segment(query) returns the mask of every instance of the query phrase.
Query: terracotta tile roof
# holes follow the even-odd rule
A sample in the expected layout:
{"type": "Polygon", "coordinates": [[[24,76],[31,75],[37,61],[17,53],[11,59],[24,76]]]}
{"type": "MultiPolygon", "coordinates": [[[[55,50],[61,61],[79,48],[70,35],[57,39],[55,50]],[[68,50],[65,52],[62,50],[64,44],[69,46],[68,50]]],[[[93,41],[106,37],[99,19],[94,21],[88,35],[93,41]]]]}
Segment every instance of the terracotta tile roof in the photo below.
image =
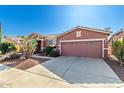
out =
{"type": "Polygon", "coordinates": [[[48,37],[46,38],[49,39],[56,39],[58,35],[59,34],[49,34],[44,36],[48,37]]]}
{"type": "Polygon", "coordinates": [[[114,33],[110,36],[109,41],[114,37],[112,36],[118,35],[120,33],[124,32],[124,29],[120,29],[120,30],[114,33]]]}
{"type": "Polygon", "coordinates": [[[7,36],[3,39],[6,41],[12,40],[19,41],[17,40],[22,40],[22,38],[20,37],[8,36],[7,36]]]}
{"type": "Polygon", "coordinates": [[[33,37],[37,36],[43,38],[48,38],[46,36],[38,33],[32,33],[29,35],[27,36],[30,37],[35,36],[33,37]]]}

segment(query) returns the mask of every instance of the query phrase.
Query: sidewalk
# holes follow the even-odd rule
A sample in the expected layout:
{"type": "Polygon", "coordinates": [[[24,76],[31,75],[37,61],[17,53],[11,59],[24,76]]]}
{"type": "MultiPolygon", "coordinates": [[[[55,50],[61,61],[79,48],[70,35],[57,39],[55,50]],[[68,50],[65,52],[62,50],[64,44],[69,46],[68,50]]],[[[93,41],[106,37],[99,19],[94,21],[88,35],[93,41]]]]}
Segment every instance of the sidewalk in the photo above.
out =
{"type": "Polygon", "coordinates": [[[35,74],[27,72],[13,68],[8,67],[0,64],[0,87],[16,88],[49,88],[53,87],[54,88],[58,87],[62,88],[60,87],[64,88],[71,87],[69,88],[74,87],[78,88],[80,86],[70,84],[63,81],[51,78],[50,78],[43,76],[42,76],[35,74]]]}
{"type": "Polygon", "coordinates": [[[56,59],[53,57],[43,56],[36,54],[35,53],[32,57],[38,58],[42,58],[51,59],[56,59]]]}

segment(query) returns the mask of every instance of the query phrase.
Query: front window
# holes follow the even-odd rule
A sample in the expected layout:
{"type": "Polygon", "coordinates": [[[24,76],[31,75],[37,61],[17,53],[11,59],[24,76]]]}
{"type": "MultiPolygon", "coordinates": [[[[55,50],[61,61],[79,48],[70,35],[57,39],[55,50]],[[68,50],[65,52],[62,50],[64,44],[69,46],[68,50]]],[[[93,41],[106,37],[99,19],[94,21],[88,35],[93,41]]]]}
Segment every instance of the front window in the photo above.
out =
{"type": "Polygon", "coordinates": [[[77,31],[76,33],[76,37],[81,37],[81,31],[77,31]]]}
{"type": "Polygon", "coordinates": [[[48,40],[48,44],[51,45],[52,45],[53,41],[52,43],[52,40],[48,40]]]}

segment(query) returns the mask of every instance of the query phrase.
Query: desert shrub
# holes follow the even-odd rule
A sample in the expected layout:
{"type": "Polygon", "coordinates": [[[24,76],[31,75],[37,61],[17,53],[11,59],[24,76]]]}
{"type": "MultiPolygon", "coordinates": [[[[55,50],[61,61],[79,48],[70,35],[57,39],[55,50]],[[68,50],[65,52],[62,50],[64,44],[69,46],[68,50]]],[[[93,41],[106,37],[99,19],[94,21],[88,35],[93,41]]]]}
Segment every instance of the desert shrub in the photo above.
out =
{"type": "Polygon", "coordinates": [[[47,46],[45,50],[47,56],[48,55],[50,54],[50,53],[53,49],[53,47],[49,46],[47,46]]]}
{"type": "Polygon", "coordinates": [[[21,54],[14,53],[10,55],[10,59],[17,59],[21,57],[23,55],[21,54]]]}
{"type": "Polygon", "coordinates": [[[21,52],[21,48],[17,45],[15,45],[16,49],[16,52],[21,52]]]}
{"type": "Polygon", "coordinates": [[[1,62],[2,61],[6,61],[14,59],[19,59],[22,55],[23,54],[13,53],[8,53],[8,54],[1,56],[0,61],[1,62]]]}
{"type": "Polygon", "coordinates": [[[15,44],[14,42],[8,41],[8,42],[13,44],[15,46],[16,50],[16,52],[21,52],[21,50],[20,46],[15,44]]]}
{"type": "Polygon", "coordinates": [[[5,54],[9,52],[16,51],[16,47],[14,46],[15,45],[9,42],[3,42],[1,43],[0,44],[0,50],[2,54],[5,54]]]}
{"type": "Polygon", "coordinates": [[[49,56],[53,57],[57,57],[60,56],[59,52],[55,50],[52,50],[49,55],[49,56]]]}

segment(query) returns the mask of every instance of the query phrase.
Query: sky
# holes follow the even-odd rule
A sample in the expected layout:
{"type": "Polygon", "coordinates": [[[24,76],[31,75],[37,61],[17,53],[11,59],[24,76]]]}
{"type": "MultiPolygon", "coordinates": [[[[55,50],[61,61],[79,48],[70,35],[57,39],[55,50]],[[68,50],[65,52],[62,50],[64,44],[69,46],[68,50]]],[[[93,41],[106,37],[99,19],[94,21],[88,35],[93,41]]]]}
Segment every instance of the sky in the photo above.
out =
{"type": "Polygon", "coordinates": [[[28,6],[30,5],[24,6],[11,6],[13,5],[7,6],[2,6],[1,4],[0,9],[0,21],[2,25],[2,27],[3,35],[8,36],[19,36],[28,35],[34,32],[42,34],[58,34],[66,31],[74,27],[79,26],[89,27],[103,29],[109,27],[110,27],[113,32],[120,31],[118,30],[124,28],[124,6],[100,6],[96,5],[88,6],[84,5],[80,6],[72,5],[73,6],[68,6],[64,5],[64,6],[43,5],[37,6],[39,5],[33,6],[28,6]]]}

